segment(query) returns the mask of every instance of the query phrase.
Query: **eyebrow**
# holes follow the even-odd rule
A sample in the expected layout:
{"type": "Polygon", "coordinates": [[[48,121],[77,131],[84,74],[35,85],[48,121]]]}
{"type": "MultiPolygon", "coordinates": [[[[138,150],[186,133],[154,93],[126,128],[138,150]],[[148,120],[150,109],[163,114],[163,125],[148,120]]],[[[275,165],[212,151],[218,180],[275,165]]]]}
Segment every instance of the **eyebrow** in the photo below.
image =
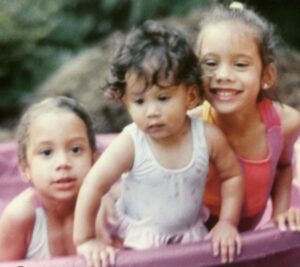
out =
{"type": "MultiPolygon", "coordinates": [[[[87,137],[79,136],[73,136],[72,138],[72,136],[66,140],[68,141],[67,142],[81,141],[85,141],[89,139],[87,137]]],[[[41,140],[32,144],[35,146],[48,145],[50,145],[54,143],[52,140],[41,140]]]]}

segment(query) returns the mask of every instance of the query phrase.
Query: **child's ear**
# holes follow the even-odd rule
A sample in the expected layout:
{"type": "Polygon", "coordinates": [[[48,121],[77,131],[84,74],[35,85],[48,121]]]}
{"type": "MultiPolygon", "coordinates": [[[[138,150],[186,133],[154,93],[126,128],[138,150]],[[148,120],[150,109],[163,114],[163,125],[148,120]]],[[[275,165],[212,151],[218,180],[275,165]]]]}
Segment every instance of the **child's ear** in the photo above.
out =
{"type": "Polygon", "coordinates": [[[188,109],[192,109],[199,105],[200,101],[200,97],[198,87],[194,85],[188,88],[188,101],[187,105],[188,109]]]}
{"type": "Polygon", "coordinates": [[[263,90],[267,90],[272,87],[276,83],[277,77],[277,70],[274,63],[270,63],[264,68],[262,77],[261,82],[261,87],[263,90]]]}
{"type": "Polygon", "coordinates": [[[30,169],[28,165],[24,163],[20,165],[19,169],[21,176],[22,180],[26,182],[30,182],[31,180],[30,169]]]}
{"type": "Polygon", "coordinates": [[[101,154],[101,150],[100,152],[98,148],[93,154],[92,159],[92,163],[94,164],[100,156],[101,154]]]}

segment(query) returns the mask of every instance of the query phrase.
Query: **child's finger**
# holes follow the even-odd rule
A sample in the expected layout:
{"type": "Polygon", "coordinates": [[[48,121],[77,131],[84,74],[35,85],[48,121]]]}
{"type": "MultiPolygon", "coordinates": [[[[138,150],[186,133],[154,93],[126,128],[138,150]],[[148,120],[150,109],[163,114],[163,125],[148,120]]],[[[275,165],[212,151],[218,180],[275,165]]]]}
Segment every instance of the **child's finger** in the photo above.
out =
{"type": "Polygon", "coordinates": [[[93,253],[91,251],[87,251],[83,249],[77,249],[77,253],[82,256],[83,256],[84,260],[85,258],[86,266],[89,267],[93,267],[93,253]]]}
{"type": "Polygon", "coordinates": [[[291,231],[295,231],[296,229],[296,214],[293,209],[290,209],[288,212],[287,219],[289,228],[291,231]]]}
{"type": "Polygon", "coordinates": [[[297,208],[295,216],[296,226],[296,230],[299,231],[300,231],[300,210],[298,209],[297,208]]]}
{"type": "Polygon", "coordinates": [[[101,260],[98,252],[94,251],[92,254],[91,259],[91,263],[93,263],[89,266],[97,267],[101,267],[101,260]]]}
{"type": "Polygon", "coordinates": [[[107,250],[104,250],[100,252],[100,259],[101,265],[98,266],[100,267],[109,267],[109,256],[106,251],[107,250]]]}
{"type": "Polygon", "coordinates": [[[220,244],[219,240],[215,241],[216,240],[213,240],[212,245],[213,251],[213,255],[215,256],[219,256],[220,252],[220,244]]]}
{"type": "Polygon", "coordinates": [[[221,262],[224,263],[228,262],[228,257],[229,259],[228,253],[228,249],[227,242],[223,240],[222,241],[220,244],[220,248],[221,252],[220,250],[221,256],[221,262]]]}
{"type": "Polygon", "coordinates": [[[84,258],[86,262],[86,265],[89,267],[93,267],[92,253],[82,253],[82,255],[84,258]]]}
{"type": "Polygon", "coordinates": [[[236,254],[239,255],[241,254],[242,244],[241,237],[239,235],[235,238],[236,248],[236,254]]]}
{"type": "Polygon", "coordinates": [[[235,242],[234,240],[230,240],[228,243],[227,248],[228,261],[231,262],[233,261],[235,252],[235,242]]]}
{"type": "Polygon", "coordinates": [[[112,247],[107,247],[106,249],[108,256],[110,265],[115,265],[116,253],[115,249],[112,247]]]}
{"type": "Polygon", "coordinates": [[[277,221],[278,227],[280,231],[285,231],[287,230],[285,222],[286,217],[284,215],[280,215],[279,217],[278,215],[277,221]]]}

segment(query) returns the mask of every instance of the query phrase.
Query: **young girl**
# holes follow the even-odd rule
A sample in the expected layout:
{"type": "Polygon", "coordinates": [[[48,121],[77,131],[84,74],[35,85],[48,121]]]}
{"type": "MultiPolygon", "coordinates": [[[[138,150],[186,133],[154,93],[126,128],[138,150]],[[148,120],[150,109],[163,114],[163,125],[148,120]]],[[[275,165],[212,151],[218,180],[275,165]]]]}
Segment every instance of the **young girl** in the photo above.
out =
{"type": "Polygon", "coordinates": [[[15,260],[27,258],[47,258],[53,256],[76,254],[76,250],[72,239],[74,210],[78,191],[85,176],[92,165],[96,152],[96,143],[91,120],[85,109],[75,100],[65,97],[53,97],[36,104],[29,108],[20,121],[18,132],[18,152],[19,164],[22,175],[26,181],[30,182],[32,186],[21,193],[12,200],[3,212],[0,221],[0,260],[15,260]]]}
{"type": "Polygon", "coordinates": [[[178,32],[154,22],[148,22],[130,33],[114,58],[106,89],[109,94],[123,100],[134,122],[126,127],[105,151],[89,172],[80,190],[75,212],[74,237],[78,253],[83,254],[90,265],[98,266],[100,260],[105,267],[109,258],[114,257],[114,250],[97,237],[95,229],[96,215],[102,197],[121,176],[126,173],[123,180],[122,195],[117,204],[117,209],[120,220],[117,226],[112,230],[113,234],[122,241],[124,247],[142,249],[176,243],[184,243],[203,239],[207,233],[200,210],[209,162],[213,163],[219,174],[222,191],[222,203],[220,219],[211,233],[214,255],[221,254],[222,261],[232,261],[235,251],[240,252],[241,243],[236,227],[238,222],[243,194],[243,181],[238,162],[220,130],[213,125],[205,123],[199,118],[193,119],[186,115],[187,110],[195,107],[199,103],[200,75],[197,58],[183,36],[178,32]]]}
{"type": "MultiPolygon", "coordinates": [[[[273,205],[272,219],[277,220],[281,229],[285,228],[285,221],[289,224],[291,229],[300,229],[300,216],[297,210],[287,211],[290,205],[290,195],[292,176],[291,162],[294,143],[299,135],[300,125],[300,117],[298,112],[290,107],[271,100],[276,86],[276,71],[274,49],[273,27],[265,20],[251,10],[245,9],[241,3],[235,3],[229,8],[218,6],[214,7],[201,22],[196,51],[202,65],[205,92],[205,96],[210,104],[206,103],[192,113],[200,113],[204,120],[215,124],[221,128],[238,157],[245,177],[245,198],[240,225],[240,230],[253,229],[259,222],[265,209],[269,197],[271,197],[273,205]]],[[[222,190],[218,173],[214,166],[211,166],[209,172],[204,200],[212,215],[209,221],[211,226],[217,221],[221,214],[221,202],[222,190]]]]}

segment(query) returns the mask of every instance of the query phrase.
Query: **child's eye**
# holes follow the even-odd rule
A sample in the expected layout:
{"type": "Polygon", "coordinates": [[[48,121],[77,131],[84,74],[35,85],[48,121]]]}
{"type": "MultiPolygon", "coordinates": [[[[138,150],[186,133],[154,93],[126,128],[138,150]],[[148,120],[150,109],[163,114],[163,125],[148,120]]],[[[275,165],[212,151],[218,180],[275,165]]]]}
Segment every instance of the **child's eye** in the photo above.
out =
{"type": "Polygon", "coordinates": [[[248,66],[249,64],[245,62],[239,62],[235,63],[236,67],[240,68],[244,68],[248,66]]]}
{"type": "Polygon", "coordinates": [[[47,157],[51,155],[53,151],[51,150],[53,149],[43,149],[41,150],[40,150],[39,154],[40,154],[47,157]]]}
{"type": "Polygon", "coordinates": [[[141,99],[136,99],[134,102],[138,105],[142,105],[144,103],[144,99],[140,98],[141,99]]]}
{"type": "Polygon", "coordinates": [[[163,102],[169,99],[169,97],[164,95],[162,95],[158,97],[158,100],[163,102]]]}
{"type": "Polygon", "coordinates": [[[77,154],[81,152],[82,150],[82,148],[78,146],[73,146],[72,148],[71,146],[71,151],[72,153],[77,154]]]}
{"type": "Polygon", "coordinates": [[[213,60],[205,60],[202,62],[202,66],[205,67],[212,68],[217,66],[217,61],[213,60]]]}

